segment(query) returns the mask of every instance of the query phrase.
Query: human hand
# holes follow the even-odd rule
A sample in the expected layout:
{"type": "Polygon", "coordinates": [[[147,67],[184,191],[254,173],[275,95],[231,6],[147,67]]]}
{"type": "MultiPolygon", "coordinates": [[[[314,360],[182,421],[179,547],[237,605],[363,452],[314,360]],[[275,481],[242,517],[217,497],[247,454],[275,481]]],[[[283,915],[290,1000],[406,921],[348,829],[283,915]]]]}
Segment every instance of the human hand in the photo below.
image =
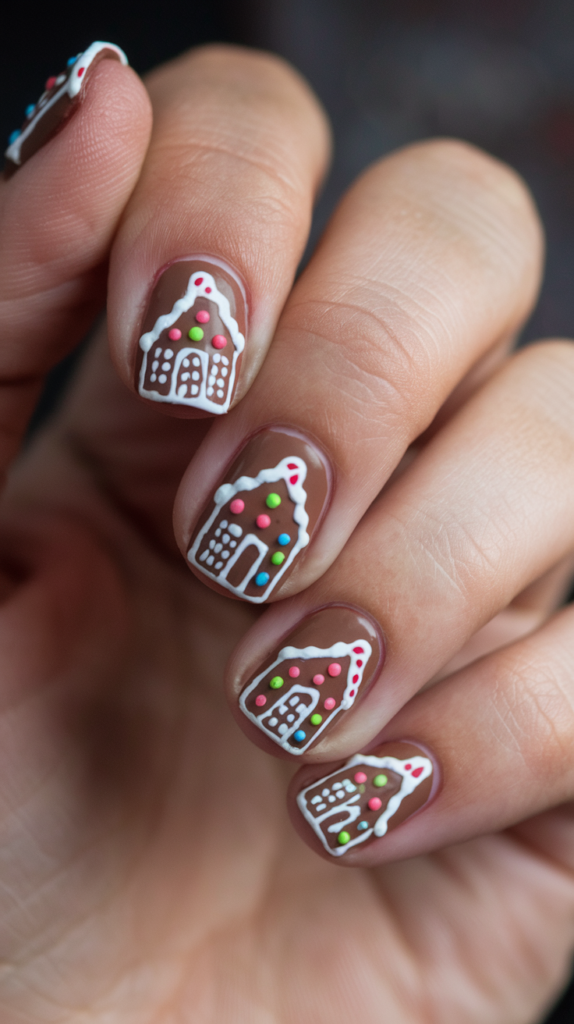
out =
{"type": "Polygon", "coordinates": [[[510,359],[510,342],[534,301],[540,270],[540,233],[528,196],[511,172],[466,146],[441,142],[412,148],[372,168],[346,197],[314,259],[288,298],[327,151],[327,133],[316,104],[298,79],[274,58],[214,47],[186,57],[150,77],[155,132],[146,154],[150,117],[144,90],[130,70],[111,63],[96,69],[80,114],[1,191],[3,356],[0,398],[4,466],[12,459],[45,369],[78,340],[102,299],[103,265],[111,245],[109,323],[113,359],[134,396],[116,379],[100,331],[63,410],[12,472],[3,508],[2,701],[0,755],[1,940],[5,963],[0,998],[6,1024],[24,1021],[274,1021],[519,1022],[534,1021],[563,977],[571,944],[574,895],[571,811],[548,809],[570,798],[570,611],[551,617],[568,579],[571,356],[569,344],[541,345],[510,359]],[[293,788],[365,746],[409,738],[428,749],[443,786],[430,805],[391,834],[334,860],[299,820],[301,831],[325,859],[308,850],[288,825],[283,800],[290,767],[247,742],[226,709],[220,680],[232,652],[227,684],[238,720],[269,753],[286,753],[237,709],[237,695],[274,647],[314,608],[341,603],[364,609],[377,646],[379,622],[387,644],[384,669],[320,744],[289,759],[311,761],[293,788]],[[247,438],[270,424],[296,431],[327,468],[307,545],[296,553],[263,614],[200,572],[190,575],[173,542],[170,515],[177,488],[176,538],[185,555],[202,507],[247,438]],[[244,281],[250,312],[232,413],[216,420],[198,419],[195,406],[137,398],[140,324],[157,272],[175,258],[213,253],[244,281]],[[396,478],[365,514],[400,463],[396,478]],[[451,675],[413,697],[430,679],[451,675]]]}

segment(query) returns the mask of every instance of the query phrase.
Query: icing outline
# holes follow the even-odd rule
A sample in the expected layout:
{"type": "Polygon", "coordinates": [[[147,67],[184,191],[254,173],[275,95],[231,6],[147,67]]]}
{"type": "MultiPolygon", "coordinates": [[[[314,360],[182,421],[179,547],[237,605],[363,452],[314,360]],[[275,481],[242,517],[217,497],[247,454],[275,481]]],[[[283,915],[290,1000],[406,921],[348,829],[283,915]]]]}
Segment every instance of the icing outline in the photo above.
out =
{"type": "Polygon", "coordinates": [[[139,377],[138,390],[140,395],[153,401],[173,404],[186,405],[218,414],[224,413],[228,411],[234,387],[237,361],[245,346],[245,339],[231,313],[230,303],[227,297],[219,291],[212,275],[205,271],[191,271],[185,294],[174,303],[171,311],[158,317],[151,331],[146,332],[139,338],[139,346],[143,354],[139,377]],[[220,404],[214,402],[206,395],[209,359],[209,354],[192,346],[179,351],[172,370],[170,390],[166,396],[154,390],[148,390],[144,386],[149,351],[158,340],[162,332],[175,324],[182,314],[188,311],[199,297],[212,301],[217,305],[220,317],[230,334],[233,346],[226,401],[220,404]],[[184,358],[191,356],[200,356],[203,370],[201,385],[198,396],[180,397],[176,391],[179,367],[184,358]],[[201,285],[196,285],[191,279],[201,275],[201,285]]]}
{"type": "Polygon", "coordinates": [[[218,488],[213,498],[215,506],[210,516],[198,534],[187,554],[188,560],[202,572],[212,578],[221,586],[248,601],[259,603],[266,601],[270,593],[300,550],[308,544],[310,539],[307,529],[309,517],[305,509],[307,495],[303,485],[307,472],[307,466],[303,459],[298,456],[286,456],[274,467],[261,470],[256,477],[241,476],[235,483],[225,483],[218,488]],[[298,536],[296,542],[277,573],[271,578],[266,588],[261,595],[248,595],[244,593],[246,586],[256,574],[269,548],[255,533],[246,533],[234,553],[218,573],[211,572],[208,567],[200,563],[196,556],[203,538],[207,534],[222,508],[228,502],[240,491],[252,491],[263,483],[274,483],[281,479],[285,482],[289,497],[295,506],[292,519],[298,526],[298,536]],[[250,546],[259,548],[259,555],[238,587],[232,586],[227,579],[228,573],[245,549],[250,546]],[[288,468],[288,463],[295,463],[298,469],[297,482],[293,485],[289,479],[293,474],[293,470],[288,468]]]}
{"type": "Polygon", "coordinates": [[[242,711],[256,726],[286,751],[298,755],[304,753],[326,727],[340,711],[349,709],[355,701],[363,679],[364,670],[372,654],[372,648],[369,642],[361,638],[350,643],[338,641],[329,648],[320,648],[309,646],[300,649],[292,646],[287,646],[281,649],[275,661],[259,674],[240,695],[239,704],[242,711]],[[300,744],[292,746],[288,741],[308,716],[312,713],[319,702],[321,695],[319,687],[294,684],[282,693],[278,693],[277,699],[271,707],[265,707],[261,714],[255,715],[246,706],[247,698],[267,674],[271,672],[284,661],[294,659],[309,660],[321,657],[340,658],[350,656],[345,690],[340,704],[332,710],[304,745],[300,744]],[[281,738],[267,729],[263,723],[263,719],[273,716],[273,709],[286,700],[288,696],[301,692],[311,696],[313,701],[305,710],[299,721],[295,721],[281,738]],[[352,649],[360,644],[364,648],[360,655],[352,649]],[[364,664],[359,668],[356,663],[360,658],[364,664]],[[358,681],[352,682],[355,675],[359,676],[358,681]]]}
{"type": "Polygon", "coordinates": [[[364,842],[373,835],[379,838],[387,834],[389,821],[397,811],[405,798],[433,773],[433,764],[429,758],[418,755],[401,760],[391,756],[376,757],[371,755],[355,754],[340,768],[303,789],[297,796],[297,803],[300,811],[318,837],[329,854],[336,857],[341,856],[354,846],[364,842]],[[357,804],[361,797],[358,787],[352,780],[342,780],[342,786],[349,795],[349,799],[341,803],[335,804],[318,817],[310,813],[306,795],[311,790],[337,776],[344,770],[354,768],[361,765],[382,769],[386,768],[402,776],[401,789],[391,797],[383,812],[373,826],[342,846],[335,848],[329,846],[320,826],[328,817],[345,809],[348,813],[347,819],[338,821],[327,830],[338,833],[364,813],[357,804]],[[417,778],[412,778],[412,771],[421,766],[423,770],[417,778]],[[408,762],[412,767],[408,773],[404,767],[408,762]]]}
{"type": "Polygon", "coordinates": [[[44,91],[35,105],[37,109],[29,124],[23,129],[15,140],[8,147],[5,152],[5,158],[11,161],[17,166],[21,166],[21,148],[23,143],[33,132],[38,123],[49,109],[67,93],[71,100],[79,94],[85,79],[85,74],[97,55],[104,49],[113,51],[123,65],[128,65],[127,55],[115,44],[100,41],[96,41],[85,51],[78,56],[71,71],[62,85],[47,102],[42,105],[42,100],[47,94],[48,90],[44,91]],[[77,75],[80,67],[84,68],[82,76],[77,75]]]}

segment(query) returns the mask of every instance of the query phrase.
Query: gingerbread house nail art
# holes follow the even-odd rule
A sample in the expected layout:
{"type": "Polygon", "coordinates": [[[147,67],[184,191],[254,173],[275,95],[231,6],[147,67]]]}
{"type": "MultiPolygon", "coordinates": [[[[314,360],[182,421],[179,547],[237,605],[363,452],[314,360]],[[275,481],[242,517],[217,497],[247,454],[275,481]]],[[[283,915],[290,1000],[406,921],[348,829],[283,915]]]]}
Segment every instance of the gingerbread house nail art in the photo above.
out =
{"type": "Polygon", "coordinates": [[[433,763],[422,751],[412,746],[401,758],[399,749],[392,755],[380,751],[380,756],[357,754],[351,757],[343,767],[306,787],[297,796],[298,807],[328,853],[338,858],[353,848],[381,837],[408,818],[427,802],[432,788],[433,763]]]}
{"type": "Polygon", "coordinates": [[[311,646],[300,649],[289,645],[280,650],[276,659],[261,672],[241,694],[239,705],[244,714],[268,736],[289,753],[302,754],[333,724],[336,716],[352,707],[359,692],[366,666],[371,658],[372,645],[363,637],[350,643],[338,642],[325,649],[311,646]]]}
{"type": "Polygon", "coordinates": [[[9,177],[32,156],[58,131],[78,105],[82,91],[93,69],[101,59],[111,59],[116,60],[126,66],[128,62],[125,53],[118,47],[111,43],[96,41],[83,53],[69,59],[65,70],[57,76],[50,76],[46,82],[44,91],[37,103],[27,106],[25,119],[21,129],[14,131],[10,136],[8,148],[5,153],[5,176],[9,177]]]}
{"type": "MultiPolygon", "coordinates": [[[[167,297],[173,277],[180,282],[179,295],[171,305],[157,316],[152,327],[141,335],[139,342],[141,357],[138,378],[138,391],[141,396],[156,402],[168,403],[192,407],[216,414],[227,413],[234,392],[239,362],[246,341],[236,317],[237,287],[231,292],[229,286],[223,291],[221,281],[196,263],[174,263],[165,273],[161,281],[162,291],[167,297]]],[[[158,296],[155,296],[154,308],[157,313],[158,296]]],[[[230,278],[226,275],[228,286],[230,278]]]]}

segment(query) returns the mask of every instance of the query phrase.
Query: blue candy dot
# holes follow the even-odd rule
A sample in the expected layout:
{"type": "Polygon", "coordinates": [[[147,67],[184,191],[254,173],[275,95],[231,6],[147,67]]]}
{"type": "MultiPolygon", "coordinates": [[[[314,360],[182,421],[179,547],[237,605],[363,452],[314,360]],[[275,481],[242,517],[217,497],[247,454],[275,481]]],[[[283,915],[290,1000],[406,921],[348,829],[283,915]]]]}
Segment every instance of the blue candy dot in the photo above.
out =
{"type": "Polygon", "coordinates": [[[33,104],[29,104],[26,108],[25,113],[25,117],[30,118],[31,117],[35,109],[35,105],[33,104]]]}
{"type": "Polygon", "coordinates": [[[290,541],[290,537],[287,533],[283,533],[281,534],[280,534],[277,540],[278,544],[282,546],[286,546],[290,541]]]}
{"type": "Polygon", "coordinates": [[[294,738],[297,742],[301,742],[306,738],[306,734],[303,730],[299,729],[294,734],[294,738]]]}
{"type": "Polygon", "coordinates": [[[357,829],[362,831],[363,830],[367,829],[369,827],[367,821],[362,821],[357,825],[357,829]]]}
{"type": "Polygon", "coordinates": [[[264,586],[268,583],[269,579],[269,574],[266,572],[261,572],[257,574],[255,580],[255,584],[260,587],[264,586]]]}
{"type": "Polygon", "coordinates": [[[20,135],[21,133],[22,132],[18,129],[13,131],[10,135],[8,140],[9,144],[9,145],[13,144],[20,135]]]}
{"type": "Polygon", "coordinates": [[[77,61],[78,57],[79,56],[75,56],[70,58],[67,60],[67,66],[71,66],[72,65],[77,61]]]}

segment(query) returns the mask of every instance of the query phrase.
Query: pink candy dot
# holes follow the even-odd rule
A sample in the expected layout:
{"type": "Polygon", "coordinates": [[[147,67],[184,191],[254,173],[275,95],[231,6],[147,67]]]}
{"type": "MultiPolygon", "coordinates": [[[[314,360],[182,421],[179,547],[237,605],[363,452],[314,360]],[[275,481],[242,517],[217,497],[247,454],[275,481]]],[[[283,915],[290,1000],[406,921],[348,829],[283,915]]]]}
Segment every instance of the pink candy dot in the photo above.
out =
{"type": "Polygon", "coordinates": [[[210,319],[210,313],[205,310],[201,310],[197,313],[195,318],[197,322],[202,323],[208,323],[210,319]]]}
{"type": "Polygon", "coordinates": [[[412,775],[414,778],[418,778],[423,771],[423,767],[419,767],[412,771],[412,775]]]}
{"type": "Polygon", "coordinates": [[[245,507],[245,503],[242,499],[236,498],[230,504],[230,509],[231,513],[236,515],[242,513],[245,507]]]}
{"type": "Polygon", "coordinates": [[[367,777],[365,773],[358,771],[354,776],[354,781],[358,783],[358,784],[362,784],[366,782],[367,781],[367,777]]]}
{"type": "Polygon", "coordinates": [[[361,647],[358,646],[353,648],[353,652],[356,653],[364,653],[364,651],[362,647],[361,647]]]}
{"type": "Polygon", "coordinates": [[[373,797],[368,801],[368,805],[369,809],[375,811],[380,809],[382,805],[382,801],[377,797],[373,797]]]}
{"type": "Polygon", "coordinates": [[[56,76],[52,76],[47,79],[47,80],[45,84],[45,90],[49,90],[53,88],[56,82],[56,76]]]}
{"type": "Polygon", "coordinates": [[[169,339],[173,341],[177,341],[181,339],[182,335],[182,331],[176,328],[172,328],[168,333],[169,339]]]}
{"type": "Polygon", "coordinates": [[[341,672],[341,665],[337,663],[331,663],[328,667],[327,672],[332,677],[337,677],[341,672]]]}
{"type": "Polygon", "coordinates": [[[405,766],[405,770],[411,770],[412,766],[411,763],[407,763],[405,766]]]}
{"type": "Polygon", "coordinates": [[[324,703],[324,707],[328,710],[332,710],[336,705],[336,701],[332,698],[327,698],[324,703]]]}
{"type": "Polygon", "coordinates": [[[205,290],[206,293],[210,293],[212,291],[211,287],[206,287],[205,290]]]}
{"type": "Polygon", "coordinates": [[[256,706],[260,707],[264,706],[267,702],[267,698],[263,695],[259,695],[255,698],[255,702],[256,706]]]}
{"type": "Polygon", "coordinates": [[[215,335],[212,340],[212,346],[217,349],[223,349],[227,344],[227,340],[224,336],[220,335],[215,335]]]}
{"type": "Polygon", "coordinates": [[[324,676],[320,674],[316,674],[313,678],[313,683],[319,686],[323,684],[325,680],[324,676]]]}
{"type": "Polygon", "coordinates": [[[289,670],[289,675],[290,677],[295,678],[299,677],[300,673],[300,669],[296,666],[292,666],[289,670]]]}
{"type": "Polygon", "coordinates": [[[271,525],[271,521],[270,517],[266,514],[259,514],[256,519],[256,524],[258,528],[263,529],[267,528],[271,525]]]}

